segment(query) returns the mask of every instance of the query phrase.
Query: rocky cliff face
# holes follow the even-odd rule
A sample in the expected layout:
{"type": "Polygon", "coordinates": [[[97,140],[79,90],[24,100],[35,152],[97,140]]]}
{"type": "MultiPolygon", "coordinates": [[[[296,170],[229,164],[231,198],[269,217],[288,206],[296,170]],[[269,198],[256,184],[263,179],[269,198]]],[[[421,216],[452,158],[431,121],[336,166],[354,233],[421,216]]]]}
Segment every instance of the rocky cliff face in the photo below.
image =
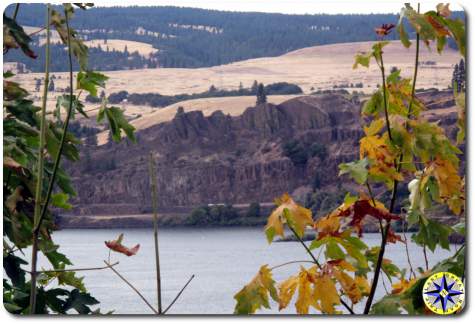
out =
{"type": "MultiPolygon", "coordinates": [[[[79,196],[74,201],[74,214],[131,214],[151,211],[148,169],[149,151],[156,156],[159,204],[160,210],[172,210],[179,207],[189,207],[212,203],[247,204],[254,201],[268,202],[285,192],[301,191],[311,186],[316,177],[322,186],[336,182],[338,171],[338,164],[356,158],[361,128],[359,121],[359,106],[338,95],[301,96],[278,105],[267,104],[247,109],[241,116],[231,117],[218,110],[206,118],[200,111],[179,114],[171,121],[138,132],[138,144],[109,144],[96,148],[92,153],[92,172],[73,171],[74,181],[79,196]],[[315,142],[325,146],[328,153],[326,157],[310,156],[306,163],[295,163],[283,153],[283,145],[295,139],[309,146],[315,142]],[[112,158],[117,162],[114,170],[98,171],[102,162],[112,158]]],[[[80,166],[74,170],[84,169],[80,166]]]]}

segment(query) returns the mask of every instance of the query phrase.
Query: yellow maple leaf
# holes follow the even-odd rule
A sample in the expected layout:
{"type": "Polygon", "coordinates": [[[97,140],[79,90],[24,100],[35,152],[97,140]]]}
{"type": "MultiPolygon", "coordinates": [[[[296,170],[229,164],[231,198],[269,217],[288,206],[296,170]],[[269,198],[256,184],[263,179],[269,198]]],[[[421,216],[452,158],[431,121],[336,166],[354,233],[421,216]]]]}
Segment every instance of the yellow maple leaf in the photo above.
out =
{"type": "Polygon", "coordinates": [[[307,226],[313,225],[312,215],[310,210],[299,205],[287,194],[284,194],[283,196],[276,200],[277,208],[273,210],[273,211],[269,217],[265,230],[266,235],[269,243],[271,242],[276,234],[284,237],[284,223],[287,223],[296,233],[300,237],[302,237],[307,226]]]}
{"type": "Polygon", "coordinates": [[[400,281],[392,285],[393,291],[392,289],[392,294],[399,294],[404,292],[414,284],[417,280],[417,278],[414,278],[410,280],[407,280],[404,278],[400,281]]]}
{"type": "Polygon", "coordinates": [[[455,214],[459,215],[461,212],[464,205],[463,182],[459,174],[457,169],[451,161],[441,159],[438,155],[435,160],[431,162],[424,172],[424,176],[421,182],[423,184],[427,181],[429,176],[434,176],[437,181],[441,201],[446,202],[448,206],[455,214]]]}
{"type": "Polygon", "coordinates": [[[365,277],[361,276],[355,276],[355,281],[358,286],[362,292],[362,294],[366,296],[369,295],[370,291],[370,286],[368,281],[365,277]]]}
{"type": "Polygon", "coordinates": [[[297,276],[291,276],[291,277],[279,284],[279,311],[287,307],[291,300],[295,292],[299,282],[299,277],[297,276]]]}
{"type": "Polygon", "coordinates": [[[394,162],[397,154],[388,146],[388,136],[386,132],[382,135],[368,135],[360,139],[360,159],[368,158],[370,161],[370,166],[368,170],[368,174],[379,179],[384,179],[388,184],[392,184],[393,180],[402,181],[403,177],[401,173],[397,172],[394,162]]]}
{"type": "Polygon", "coordinates": [[[252,314],[262,307],[269,308],[269,294],[274,301],[278,301],[277,291],[275,287],[275,281],[273,280],[271,271],[267,265],[262,265],[257,275],[233,297],[236,301],[235,312],[237,314],[252,314]]]}
{"type": "Polygon", "coordinates": [[[315,284],[314,283],[315,288],[313,292],[313,298],[316,303],[316,308],[324,313],[331,314],[336,313],[335,306],[341,304],[340,299],[335,284],[328,274],[323,273],[323,274],[316,276],[314,280],[315,284]]]}
{"type": "Polygon", "coordinates": [[[356,304],[360,301],[362,297],[362,293],[359,287],[356,282],[351,276],[344,272],[337,269],[335,269],[333,273],[336,279],[340,284],[342,289],[346,296],[348,296],[352,302],[352,303],[356,304]]]}
{"type": "Polygon", "coordinates": [[[310,305],[316,307],[315,302],[312,297],[312,283],[314,274],[311,268],[309,271],[302,268],[299,274],[298,279],[298,296],[297,300],[295,304],[296,310],[298,314],[308,314],[310,305]]]}

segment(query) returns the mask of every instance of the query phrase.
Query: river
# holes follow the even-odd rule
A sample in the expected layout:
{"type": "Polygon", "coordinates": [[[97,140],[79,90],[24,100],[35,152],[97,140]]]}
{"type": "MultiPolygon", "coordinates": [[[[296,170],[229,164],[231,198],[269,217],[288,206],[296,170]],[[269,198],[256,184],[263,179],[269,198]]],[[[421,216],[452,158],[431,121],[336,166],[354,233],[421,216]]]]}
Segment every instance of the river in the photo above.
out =
{"type": "MultiPolygon", "coordinates": [[[[303,247],[297,242],[280,242],[269,245],[261,228],[209,228],[201,229],[181,228],[179,229],[160,229],[159,240],[163,291],[162,296],[164,306],[168,305],[192,274],[196,275],[176,304],[170,309],[169,314],[232,314],[235,304],[233,295],[255,275],[261,264],[275,265],[294,260],[308,259],[303,247]]],[[[137,255],[129,257],[112,252],[111,260],[120,262],[116,267],[120,273],[137,287],[152,304],[156,305],[154,246],[152,229],[146,229],[68,229],[54,233],[54,240],[61,245],[61,249],[73,262],[75,267],[92,267],[104,265],[103,260],[107,259],[109,251],[104,244],[105,240],[115,239],[120,233],[124,233],[124,244],[130,246],[140,243],[141,247],[137,255]]],[[[151,314],[150,310],[134,292],[110,270],[80,272],[85,276],[85,284],[92,295],[101,302],[99,306],[103,312],[113,310],[115,314],[151,314]]],[[[407,263],[403,244],[389,244],[385,255],[392,259],[398,266],[405,267],[407,263]]],[[[410,243],[410,254],[414,266],[424,266],[422,249],[410,243]]],[[[275,270],[274,277],[277,281],[284,279],[298,270],[299,265],[292,265],[275,270]]],[[[438,250],[433,254],[429,252],[430,266],[454,253],[456,247],[451,245],[451,251],[438,250]]],[[[380,245],[380,234],[364,234],[364,240],[370,246],[380,245]]],[[[278,313],[277,305],[273,304],[271,310],[260,311],[261,314],[278,313]]],[[[384,293],[382,285],[378,289],[376,300],[384,293]]],[[[295,310],[292,303],[284,313],[293,313],[295,310]]],[[[41,258],[40,264],[47,265],[41,258]]]]}

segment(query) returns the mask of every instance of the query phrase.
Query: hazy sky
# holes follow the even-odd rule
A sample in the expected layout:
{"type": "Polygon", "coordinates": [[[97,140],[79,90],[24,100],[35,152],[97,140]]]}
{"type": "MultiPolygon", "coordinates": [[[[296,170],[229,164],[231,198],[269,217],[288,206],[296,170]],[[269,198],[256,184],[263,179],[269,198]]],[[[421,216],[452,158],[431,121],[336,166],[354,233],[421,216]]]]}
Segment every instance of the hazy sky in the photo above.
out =
{"type": "MultiPolygon", "coordinates": [[[[168,5],[222,10],[231,11],[246,11],[269,12],[275,12],[293,14],[308,14],[325,13],[329,14],[344,13],[398,13],[406,1],[365,0],[361,1],[337,0],[330,1],[326,0],[321,1],[319,0],[169,0],[147,1],[135,1],[127,1],[127,5],[168,5]]],[[[422,1],[421,10],[424,11],[435,8],[436,4],[442,1],[422,1]]],[[[461,6],[451,2],[451,10],[462,10],[461,6]]],[[[107,1],[107,5],[119,5],[118,1],[107,1]]],[[[96,5],[101,6],[99,0],[96,5]]],[[[417,2],[412,2],[414,7],[417,2]]]]}

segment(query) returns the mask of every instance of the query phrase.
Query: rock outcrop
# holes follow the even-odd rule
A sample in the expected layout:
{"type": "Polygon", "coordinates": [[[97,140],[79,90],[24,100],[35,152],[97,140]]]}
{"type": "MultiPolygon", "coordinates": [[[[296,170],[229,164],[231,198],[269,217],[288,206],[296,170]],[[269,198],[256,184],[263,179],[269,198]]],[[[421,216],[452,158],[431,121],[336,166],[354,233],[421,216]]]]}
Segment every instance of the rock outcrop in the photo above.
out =
{"type": "Polygon", "coordinates": [[[359,115],[360,107],[342,96],[331,94],[294,98],[279,105],[267,104],[248,108],[241,116],[231,117],[218,110],[208,117],[199,111],[178,114],[172,120],[138,132],[138,144],[108,144],[96,148],[91,152],[92,171],[82,172],[81,165],[75,166],[72,172],[78,196],[74,201],[73,214],[91,215],[98,214],[133,214],[150,212],[151,206],[148,166],[148,154],[153,151],[156,158],[159,204],[160,210],[171,210],[178,208],[220,203],[247,204],[254,201],[269,202],[283,193],[298,191],[311,186],[317,177],[320,185],[334,184],[337,180],[338,163],[356,159],[358,151],[358,139],[362,135],[359,115]],[[296,163],[284,154],[283,146],[293,140],[308,146],[318,142],[327,149],[328,155],[309,156],[305,163],[296,163]],[[102,162],[114,158],[116,166],[113,170],[98,171],[102,162]]]}

